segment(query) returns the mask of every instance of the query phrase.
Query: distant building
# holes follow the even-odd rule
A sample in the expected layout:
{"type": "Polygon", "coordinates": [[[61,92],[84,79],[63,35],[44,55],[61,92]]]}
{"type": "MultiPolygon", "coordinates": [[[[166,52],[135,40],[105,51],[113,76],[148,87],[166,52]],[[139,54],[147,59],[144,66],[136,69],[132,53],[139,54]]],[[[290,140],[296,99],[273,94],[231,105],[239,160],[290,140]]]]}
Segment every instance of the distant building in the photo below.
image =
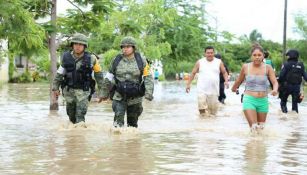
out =
{"type": "Polygon", "coordinates": [[[15,74],[14,72],[14,77],[17,76],[18,76],[25,72],[26,70],[27,65],[28,65],[29,71],[35,70],[36,65],[32,63],[32,62],[28,60],[26,56],[20,55],[16,55],[14,61],[15,61],[14,63],[16,70],[15,74]]]}
{"type": "MultiPolygon", "coordinates": [[[[0,83],[7,82],[9,81],[9,77],[8,73],[9,69],[9,60],[7,52],[8,52],[8,48],[7,41],[5,40],[0,40],[0,83]]],[[[18,76],[25,72],[26,70],[27,65],[28,65],[29,71],[34,70],[36,66],[35,64],[31,63],[32,62],[28,60],[27,57],[20,55],[16,55],[14,61],[15,68],[14,77],[18,76]]]]}

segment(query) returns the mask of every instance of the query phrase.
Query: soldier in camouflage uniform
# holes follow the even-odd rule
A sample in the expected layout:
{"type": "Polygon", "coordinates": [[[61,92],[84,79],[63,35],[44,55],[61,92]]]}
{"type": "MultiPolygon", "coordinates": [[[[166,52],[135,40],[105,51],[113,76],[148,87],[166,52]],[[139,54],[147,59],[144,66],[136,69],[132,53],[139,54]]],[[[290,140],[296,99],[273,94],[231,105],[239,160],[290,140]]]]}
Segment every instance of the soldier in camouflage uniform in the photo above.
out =
{"type": "Polygon", "coordinates": [[[149,101],[153,100],[153,91],[154,87],[153,78],[150,72],[148,63],[147,63],[146,59],[142,58],[138,52],[136,52],[136,43],[134,38],[130,37],[125,37],[121,42],[120,46],[122,50],[122,54],[117,55],[113,60],[111,64],[109,72],[106,75],[103,84],[103,99],[106,100],[110,95],[110,88],[114,82],[113,89],[115,93],[111,95],[112,101],[112,107],[115,114],[113,123],[114,127],[120,127],[124,126],[125,121],[124,120],[125,113],[127,112],[127,127],[138,127],[138,118],[141,114],[143,110],[142,103],[143,96],[149,101]]]}
{"type": "MultiPolygon", "coordinates": [[[[86,36],[82,34],[74,34],[70,42],[73,51],[68,51],[63,54],[60,67],[58,68],[56,76],[54,80],[52,89],[56,96],[60,95],[59,87],[62,86],[63,94],[66,101],[66,111],[70,121],[74,124],[81,122],[83,122],[83,127],[87,127],[84,125],[85,119],[85,115],[87,112],[88,104],[93,91],[95,88],[95,82],[92,78],[92,72],[94,72],[94,76],[98,86],[98,96],[101,97],[102,93],[101,89],[103,80],[103,75],[98,61],[96,57],[85,50],[88,46],[88,40],[86,36]]],[[[99,98],[99,102],[101,102],[103,98],[99,98]]]]}

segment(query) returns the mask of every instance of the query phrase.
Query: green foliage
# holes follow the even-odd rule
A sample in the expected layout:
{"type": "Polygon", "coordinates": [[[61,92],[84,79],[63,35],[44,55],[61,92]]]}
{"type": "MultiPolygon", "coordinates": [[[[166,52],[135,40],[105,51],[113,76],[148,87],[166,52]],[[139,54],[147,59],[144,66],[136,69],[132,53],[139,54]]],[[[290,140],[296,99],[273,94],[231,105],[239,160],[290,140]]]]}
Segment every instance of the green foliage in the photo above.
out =
{"type": "Polygon", "coordinates": [[[297,14],[295,18],[295,20],[296,26],[297,26],[295,31],[301,35],[306,41],[307,39],[307,13],[305,14],[297,14]]]}
{"type": "Polygon", "coordinates": [[[38,19],[42,17],[46,17],[50,15],[51,12],[50,11],[52,5],[49,0],[24,0],[24,4],[23,4],[25,9],[29,9],[27,10],[32,13],[34,17],[34,19],[38,19]]]}
{"type": "Polygon", "coordinates": [[[13,78],[8,81],[11,83],[27,83],[32,82],[32,78],[30,73],[29,72],[25,72],[23,73],[19,76],[13,78]]]}
{"type": "Polygon", "coordinates": [[[219,44],[217,48],[217,52],[221,54],[223,58],[223,62],[227,65],[230,70],[230,71],[239,72],[243,63],[250,62],[250,58],[251,52],[250,54],[251,47],[254,42],[259,42],[262,47],[266,50],[270,52],[270,58],[271,58],[276,69],[279,71],[281,63],[282,63],[282,55],[281,57],[282,49],[282,45],[279,43],[268,40],[263,40],[262,37],[261,33],[257,32],[257,30],[253,30],[251,33],[249,39],[247,36],[243,36],[239,38],[240,43],[236,43],[234,44],[230,42],[232,38],[231,34],[227,34],[226,32],[224,37],[225,41],[219,44]]]}
{"type": "Polygon", "coordinates": [[[9,80],[11,80],[13,78],[14,70],[15,72],[14,59],[14,55],[11,53],[9,53],[9,68],[8,69],[9,73],[8,71],[9,76],[9,80]]]}
{"type": "MultiPolygon", "coordinates": [[[[89,46],[87,49],[92,52],[103,55],[103,59],[99,60],[103,66],[103,70],[108,70],[112,60],[119,52],[119,47],[121,39],[126,36],[132,36],[136,39],[138,51],[145,55],[146,58],[151,60],[156,59],[162,60],[165,77],[170,78],[174,78],[176,73],[183,71],[190,73],[196,61],[203,56],[203,48],[209,45],[213,45],[218,53],[222,54],[224,62],[231,71],[238,72],[241,68],[242,64],[250,61],[250,54],[251,44],[256,41],[260,43],[264,49],[270,51],[270,57],[273,61],[277,70],[281,67],[282,61],[282,48],[281,44],[271,41],[262,39],[262,34],[254,29],[250,34],[240,37],[238,42],[234,42],[235,36],[227,31],[217,32],[214,27],[208,25],[206,20],[208,16],[201,7],[196,6],[188,0],[146,0],[142,1],[134,0],[117,1],[107,0],[103,1],[91,0],[71,0],[71,2],[79,8],[67,10],[65,16],[58,17],[57,26],[53,26],[50,21],[42,24],[38,24],[33,20],[42,17],[50,16],[51,0],[24,0],[26,1],[12,0],[8,1],[0,0],[0,38],[8,39],[10,47],[10,75],[13,76],[14,69],[13,60],[13,54],[20,54],[28,56],[37,66],[37,72],[46,74],[51,71],[50,66],[49,53],[47,49],[47,40],[51,33],[56,32],[59,37],[58,40],[63,42],[58,49],[59,52],[69,49],[67,42],[74,33],[79,32],[84,34],[89,37],[89,46]]],[[[299,14],[294,18],[297,25],[296,31],[302,35],[305,40],[288,40],[288,48],[295,48],[299,50],[301,55],[301,60],[307,61],[306,24],[306,15],[299,14]]],[[[202,0],[198,1],[203,5],[208,2],[202,0]]]]}
{"type": "Polygon", "coordinates": [[[9,50],[15,53],[23,53],[26,55],[30,55],[34,53],[38,48],[43,48],[44,33],[43,29],[38,25],[35,22],[32,15],[25,9],[22,2],[15,0],[9,1],[5,1],[1,0],[1,4],[0,11],[5,13],[1,13],[1,21],[0,34],[0,38],[8,39],[9,43],[9,50]]]}
{"type": "Polygon", "coordinates": [[[161,81],[165,81],[166,79],[164,74],[160,74],[162,75],[159,75],[158,80],[161,81]]]}
{"type": "Polygon", "coordinates": [[[43,73],[49,73],[50,71],[50,59],[48,57],[44,56],[42,57],[37,57],[34,61],[34,62],[37,66],[37,71],[43,73]]]}
{"type": "Polygon", "coordinates": [[[116,4],[111,0],[105,0],[101,1],[93,0],[74,0],[72,1],[76,3],[75,4],[86,7],[89,6],[91,6],[91,11],[92,11],[97,14],[102,13],[109,13],[113,9],[116,4]]]}
{"type": "Polygon", "coordinates": [[[103,70],[109,70],[109,69],[111,65],[112,60],[116,57],[117,54],[119,54],[119,51],[117,50],[112,49],[104,53],[102,62],[103,68],[103,70]]]}
{"type": "Polygon", "coordinates": [[[206,32],[201,28],[199,27],[202,23],[197,16],[181,16],[177,15],[177,17],[174,22],[174,26],[167,29],[164,29],[165,31],[166,40],[171,44],[172,53],[164,60],[164,64],[169,64],[175,66],[176,63],[185,60],[194,62],[202,55],[205,44],[206,39],[204,37],[206,32]]]}
{"type": "Polygon", "coordinates": [[[79,11],[75,9],[71,9],[67,10],[67,16],[58,18],[58,25],[60,26],[59,31],[63,33],[72,34],[77,32],[85,34],[88,34],[89,32],[93,27],[94,26],[99,26],[100,22],[99,16],[98,16],[92,12],[91,11],[82,13],[79,11]]]}
{"type": "MultiPolygon", "coordinates": [[[[3,50],[0,48],[0,67],[2,63],[3,64],[5,60],[5,57],[7,57],[7,52],[3,50]]],[[[0,46],[1,48],[1,44],[0,46]]]]}
{"type": "Polygon", "coordinates": [[[40,78],[39,72],[38,71],[34,71],[31,75],[31,76],[33,80],[33,82],[35,82],[39,80],[40,78]]]}
{"type": "Polygon", "coordinates": [[[306,66],[307,62],[307,39],[305,40],[290,40],[286,41],[288,42],[288,48],[296,49],[298,50],[300,55],[299,59],[303,61],[305,64],[306,66]]]}
{"type": "Polygon", "coordinates": [[[300,13],[295,16],[295,20],[296,26],[295,31],[301,35],[303,39],[299,40],[289,40],[287,41],[288,45],[288,48],[296,49],[299,51],[300,55],[299,59],[304,62],[304,63],[306,67],[307,61],[307,14],[305,13],[300,13]]]}
{"type": "Polygon", "coordinates": [[[262,34],[260,33],[255,29],[250,33],[249,38],[249,40],[252,42],[258,42],[262,40],[262,34]]]}
{"type": "MultiPolygon", "coordinates": [[[[14,70],[14,54],[22,54],[30,57],[34,54],[40,49],[44,48],[44,40],[45,36],[44,33],[43,28],[36,24],[34,20],[34,16],[30,12],[24,8],[28,1],[23,2],[23,1],[14,0],[8,1],[0,0],[0,5],[1,3],[0,10],[1,11],[0,18],[0,24],[1,22],[0,31],[0,39],[3,38],[8,40],[9,46],[9,79],[13,78],[14,70]]],[[[21,76],[22,82],[24,77],[25,76],[21,76]]]]}
{"type": "Polygon", "coordinates": [[[274,50],[270,52],[270,58],[271,58],[275,68],[275,70],[277,74],[279,73],[282,66],[283,61],[282,58],[282,52],[278,51],[275,50],[274,52],[274,50]]]}
{"type": "Polygon", "coordinates": [[[221,44],[221,49],[217,50],[216,52],[222,55],[222,59],[224,63],[228,68],[229,70],[233,72],[237,72],[240,71],[242,64],[250,61],[250,55],[249,50],[250,52],[250,47],[249,43],[242,43],[236,44],[225,43],[221,44]]]}
{"type": "Polygon", "coordinates": [[[162,59],[162,62],[164,66],[163,69],[164,67],[164,73],[167,79],[174,79],[176,74],[176,73],[185,72],[191,72],[195,64],[195,62],[185,61],[178,62],[177,64],[166,64],[165,66],[162,59]]]}

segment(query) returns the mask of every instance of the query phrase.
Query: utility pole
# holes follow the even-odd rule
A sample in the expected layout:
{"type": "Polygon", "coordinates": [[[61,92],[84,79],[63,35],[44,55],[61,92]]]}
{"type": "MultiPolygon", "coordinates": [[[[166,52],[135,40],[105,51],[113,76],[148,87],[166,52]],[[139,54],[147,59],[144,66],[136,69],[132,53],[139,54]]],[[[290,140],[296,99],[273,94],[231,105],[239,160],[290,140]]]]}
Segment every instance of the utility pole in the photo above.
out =
{"type": "Polygon", "coordinates": [[[286,37],[287,21],[287,0],[285,0],[284,13],[284,22],[283,37],[283,62],[286,61],[286,43],[287,45],[286,41],[286,37]]]}

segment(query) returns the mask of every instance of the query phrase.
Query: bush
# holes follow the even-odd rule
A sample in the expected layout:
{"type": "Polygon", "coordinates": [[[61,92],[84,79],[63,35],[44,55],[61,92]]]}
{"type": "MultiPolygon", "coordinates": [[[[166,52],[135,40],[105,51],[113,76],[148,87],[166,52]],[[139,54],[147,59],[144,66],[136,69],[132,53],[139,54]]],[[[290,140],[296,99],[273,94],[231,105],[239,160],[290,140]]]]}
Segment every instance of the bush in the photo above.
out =
{"type": "Polygon", "coordinates": [[[8,82],[13,83],[27,83],[32,82],[32,78],[29,72],[26,72],[24,73],[19,76],[13,78],[8,82]]]}
{"type": "Polygon", "coordinates": [[[165,77],[163,73],[162,75],[159,75],[158,80],[161,81],[165,81],[165,77]]]}
{"type": "Polygon", "coordinates": [[[118,50],[117,50],[112,49],[103,54],[103,60],[102,58],[103,64],[103,69],[108,70],[112,61],[116,56],[116,55],[120,53],[118,50]]]}
{"type": "Polygon", "coordinates": [[[32,74],[33,83],[34,82],[35,82],[40,79],[40,76],[38,71],[34,71],[32,74]]]}
{"type": "Polygon", "coordinates": [[[184,72],[187,73],[191,72],[195,64],[195,62],[183,61],[182,61],[175,64],[165,64],[163,68],[164,68],[165,78],[168,79],[175,79],[176,75],[176,73],[184,72]]]}

